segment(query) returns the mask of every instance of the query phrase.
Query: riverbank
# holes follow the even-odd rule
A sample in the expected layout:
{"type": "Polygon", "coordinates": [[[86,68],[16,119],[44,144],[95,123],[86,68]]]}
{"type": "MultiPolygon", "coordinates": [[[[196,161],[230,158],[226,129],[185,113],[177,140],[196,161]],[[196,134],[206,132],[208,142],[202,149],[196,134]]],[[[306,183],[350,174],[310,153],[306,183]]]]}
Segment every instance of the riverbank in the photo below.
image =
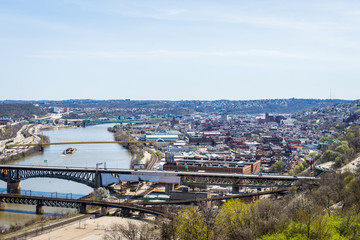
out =
{"type": "MultiPolygon", "coordinates": [[[[130,169],[134,169],[134,165],[143,165],[146,169],[150,170],[154,167],[156,163],[159,163],[161,159],[159,158],[158,154],[161,155],[161,153],[155,150],[148,147],[141,143],[132,144],[124,143],[119,144],[128,150],[131,155],[131,160],[130,169]]],[[[130,131],[123,130],[121,126],[117,125],[111,128],[108,128],[108,131],[113,133],[115,141],[138,141],[138,138],[130,134],[130,131]]]]}
{"type": "MultiPolygon", "coordinates": [[[[33,155],[17,161],[13,164],[26,165],[47,166],[64,166],[84,168],[93,167],[101,161],[105,161],[108,168],[129,169],[131,157],[127,150],[117,144],[68,144],[63,145],[51,145],[45,148],[43,152],[36,152],[33,155]],[[63,150],[69,147],[77,147],[77,153],[70,155],[63,155],[63,150]]],[[[82,127],[65,127],[66,129],[43,132],[50,137],[51,142],[70,142],[103,141],[113,141],[113,134],[106,129],[114,124],[103,124],[84,128],[82,127]]],[[[85,184],[79,184],[77,182],[54,178],[30,178],[25,181],[21,181],[21,187],[24,191],[28,190],[47,193],[56,192],[69,195],[73,194],[88,195],[93,189],[85,184]]],[[[8,227],[19,222],[23,225],[27,221],[32,221],[36,217],[34,207],[29,205],[12,205],[7,207],[7,211],[0,212],[0,224],[8,227]]],[[[45,215],[51,215],[55,212],[59,212],[68,211],[65,209],[45,208],[44,207],[45,215]]],[[[0,181],[0,188],[6,190],[6,182],[0,181]]],[[[45,126],[47,130],[54,129],[59,129],[59,127],[50,126],[45,126]]]]}
{"type": "Polygon", "coordinates": [[[39,124],[26,124],[28,125],[23,125],[21,129],[19,129],[15,137],[11,139],[5,139],[0,142],[0,163],[2,164],[11,162],[19,160],[37,153],[41,150],[39,146],[27,146],[15,147],[7,149],[6,146],[11,145],[34,144],[38,144],[42,142],[47,143],[51,140],[46,136],[42,135],[42,131],[46,131],[60,129],[70,128],[74,128],[74,126],[65,125],[61,125],[51,126],[39,124]]]}
{"type": "MultiPolygon", "coordinates": [[[[133,169],[135,164],[140,164],[140,163],[145,156],[145,152],[144,145],[138,143],[134,144],[124,143],[120,143],[120,145],[126,149],[127,149],[131,156],[130,169],[133,169]]],[[[109,132],[113,133],[113,134],[115,141],[137,141],[137,139],[128,132],[127,131],[123,131],[119,125],[117,125],[113,127],[109,127],[108,130],[109,132]]]]}

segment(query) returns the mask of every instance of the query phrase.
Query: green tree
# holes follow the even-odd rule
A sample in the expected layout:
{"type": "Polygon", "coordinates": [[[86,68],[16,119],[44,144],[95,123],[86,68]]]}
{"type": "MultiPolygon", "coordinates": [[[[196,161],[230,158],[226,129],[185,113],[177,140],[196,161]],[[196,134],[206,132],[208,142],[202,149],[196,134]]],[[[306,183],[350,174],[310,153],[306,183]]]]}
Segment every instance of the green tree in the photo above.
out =
{"type": "Polygon", "coordinates": [[[212,239],[213,235],[213,231],[207,227],[206,220],[204,216],[199,211],[195,206],[185,208],[181,211],[177,218],[176,234],[178,239],[185,240],[205,240],[212,239]]]}
{"type": "Polygon", "coordinates": [[[277,172],[283,172],[285,169],[285,165],[282,161],[278,161],[272,165],[272,169],[277,172]]]}
{"type": "Polygon", "coordinates": [[[251,231],[250,226],[252,222],[252,217],[249,206],[238,199],[233,199],[226,202],[222,207],[220,212],[217,217],[216,221],[216,225],[218,230],[225,239],[236,239],[243,240],[254,239],[251,231]]]}

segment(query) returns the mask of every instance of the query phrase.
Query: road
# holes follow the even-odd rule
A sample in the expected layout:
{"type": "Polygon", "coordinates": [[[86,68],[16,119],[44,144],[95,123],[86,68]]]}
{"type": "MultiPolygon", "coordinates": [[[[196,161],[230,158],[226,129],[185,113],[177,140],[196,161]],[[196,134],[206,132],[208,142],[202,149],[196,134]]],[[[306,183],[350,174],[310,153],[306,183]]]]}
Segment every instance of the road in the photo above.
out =
{"type": "Polygon", "coordinates": [[[353,171],[357,171],[355,170],[359,169],[360,165],[360,157],[359,157],[355,158],[355,159],[351,161],[346,165],[341,168],[341,172],[343,172],[347,170],[353,171]]]}

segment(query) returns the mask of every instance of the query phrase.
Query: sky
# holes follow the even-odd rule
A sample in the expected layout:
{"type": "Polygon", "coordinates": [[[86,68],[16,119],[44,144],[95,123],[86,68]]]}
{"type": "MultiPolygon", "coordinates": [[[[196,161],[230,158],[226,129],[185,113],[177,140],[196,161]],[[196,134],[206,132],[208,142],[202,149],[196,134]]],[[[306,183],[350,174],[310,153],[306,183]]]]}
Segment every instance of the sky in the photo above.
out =
{"type": "Polygon", "coordinates": [[[306,0],[255,0],[251,1],[211,0],[150,0],[30,0],[0,0],[0,100],[24,100],[101,99],[174,100],[214,100],[221,99],[238,100],[283,98],[360,99],[360,1],[306,0]]]}

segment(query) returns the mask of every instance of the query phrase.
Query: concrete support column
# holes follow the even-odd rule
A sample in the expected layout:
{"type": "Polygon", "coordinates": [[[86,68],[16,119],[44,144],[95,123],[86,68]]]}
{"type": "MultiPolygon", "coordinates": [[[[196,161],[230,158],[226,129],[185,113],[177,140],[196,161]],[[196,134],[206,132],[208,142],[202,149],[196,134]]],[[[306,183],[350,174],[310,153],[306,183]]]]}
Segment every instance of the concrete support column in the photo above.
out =
{"type": "Polygon", "coordinates": [[[85,204],[80,204],[80,206],[79,210],[80,214],[86,214],[87,212],[86,207],[88,206],[85,204]]]}
{"type": "Polygon", "coordinates": [[[102,216],[108,215],[108,208],[106,207],[101,207],[101,215],[104,215],[102,216]]]}
{"type": "Polygon", "coordinates": [[[36,205],[36,214],[42,215],[44,212],[43,206],[41,205],[36,205]]]}
{"type": "Polygon", "coordinates": [[[95,188],[97,188],[102,187],[102,183],[101,174],[97,172],[95,174],[95,180],[94,178],[95,184],[95,188]]]}
{"type": "Polygon", "coordinates": [[[7,182],[7,193],[11,193],[20,194],[21,192],[21,181],[17,181],[15,182],[7,182]]]}
{"type": "Polygon", "coordinates": [[[174,184],[167,184],[169,183],[165,184],[165,193],[166,195],[170,195],[170,191],[173,190],[174,190],[174,184]]]}

